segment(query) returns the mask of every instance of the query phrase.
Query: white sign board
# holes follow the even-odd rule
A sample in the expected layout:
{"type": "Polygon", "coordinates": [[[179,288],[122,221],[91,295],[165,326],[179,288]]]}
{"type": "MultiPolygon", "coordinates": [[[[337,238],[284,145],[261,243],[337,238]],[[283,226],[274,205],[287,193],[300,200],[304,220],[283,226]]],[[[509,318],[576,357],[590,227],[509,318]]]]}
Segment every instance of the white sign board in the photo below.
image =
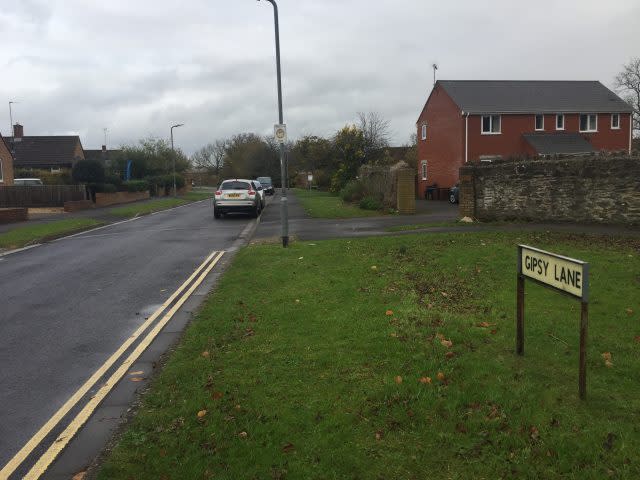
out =
{"type": "Polygon", "coordinates": [[[518,270],[520,274],[528,278],[586,301],[588,300],[589,284],[589,264],[585,262],[524,245],[518,245],[518,270]]]}
{"type": "Polygon", "coordinates": [[[274,136],[277,142],[282,144],[286,143],[287,139],[286,125],[284,124],[277,124],[275,125],[274,126],[274,136]]]}
{"type": "Polygon", "coordinates": [[[313,176],[312,174],[308,174],[307,177],[308,182],[312,182],[313,180],[313,176]]]}

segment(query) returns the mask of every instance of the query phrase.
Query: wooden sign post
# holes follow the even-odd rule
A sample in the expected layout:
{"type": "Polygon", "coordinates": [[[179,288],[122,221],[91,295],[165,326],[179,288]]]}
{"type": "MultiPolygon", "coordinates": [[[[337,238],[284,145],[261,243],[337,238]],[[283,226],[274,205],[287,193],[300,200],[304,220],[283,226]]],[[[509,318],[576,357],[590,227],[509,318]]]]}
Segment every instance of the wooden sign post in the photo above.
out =
{"type": "Polygon", "coordinates": [[[586,399],[586,348],[588,332],[589,269],[589,263],[566,257],[525,245],[518,245],[518,259],[516,335],[516,351],[518,355],[524,355],[524,302],[525,280],[526,279],[581,300],[580,343],[579,372],[579,395],[581,399],[586,399]]]}

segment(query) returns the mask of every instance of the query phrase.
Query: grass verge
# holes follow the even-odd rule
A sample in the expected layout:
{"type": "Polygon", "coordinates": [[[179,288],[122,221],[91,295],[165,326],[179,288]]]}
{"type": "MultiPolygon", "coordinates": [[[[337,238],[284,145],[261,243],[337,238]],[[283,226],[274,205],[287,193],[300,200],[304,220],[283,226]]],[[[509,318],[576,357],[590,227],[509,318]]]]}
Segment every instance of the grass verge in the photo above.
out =
{"type": "Polygon", "coordinates": [[[214,192],[208,192],[190,191],[185,194],[180,196],[179,198],[189,201],[193,202],[198,201],[209,199],[214,197],[214,192]]]}
{"type": "Polygon", "coordinates": [[[84,230],[101,225],[102,223],[93,219],[68,219],[57,221],[20,227],[11,230],[0,235],[0,248],[12,249],[26,246],[84,230]]]}
{"type": "Polygon", "coordinates": [[[311,217],[318,218],[350,218],[379,216],[383,214],[382,212],[362,209],[357,206],[343,202],[341,198],[328,192],[323,192],[315,190],[293,189],[296,196],[300,201],[304,209],[311,217]]]}
{"type": "Polygon", "coordinates": [[[425,228],[440,227],[464,226],[477,225],[477,223],[470,223],[455,221],[444,221],[440,222],[436,222],[415,224],[393,226],[386,228],[385,231],[392,232],[407,231],[423,229],[425,228]]]}
{"type": "Polygon", "coordinates": [[[135,204],[128,206],[111,209],[109,212],[111,215],[128,218],[152,213],[183,205],[189,203],[188,200],[180,198],[164,198],[143,203],[135,204]]]}
{"type": "Polygon", "coordinates": [[[546,233],[465,233],[294,243],[289,249],[266,245],[250,247],[240,252],[142,402],[134,420],[98,473],[99,479],[262,478],[277,479],[400,478],[460,479],[479,478],[577,479],[640,478],[640,353],[639,240],[546,233]],[[588,401],[580,402],[577,389],[579,302],[533,284],[526,284],[526,356],[515,356],[516,243],[525,243],[591,262],[591,294],[588,357],[588,401]],[[612,365],[607,366],[601,354],[610,352],[612,365]]]}

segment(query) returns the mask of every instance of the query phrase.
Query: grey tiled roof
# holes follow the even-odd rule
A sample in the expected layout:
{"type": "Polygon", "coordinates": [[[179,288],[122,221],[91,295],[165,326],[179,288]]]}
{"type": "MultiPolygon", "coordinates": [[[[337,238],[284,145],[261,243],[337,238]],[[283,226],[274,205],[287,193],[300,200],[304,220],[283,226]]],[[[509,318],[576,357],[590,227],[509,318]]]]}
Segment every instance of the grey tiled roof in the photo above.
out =
{"type": "Polygon", "coordinates": [[[5,137],[7,145],[14,151],[14,168],[19,168],[23,167],[30,168],[71,167],[77,160],[74,155],[76,146],[80,144],[80,140],[78,136],[25,136],[20,138],[16,138],[14,143],[13,137],[5,137]]]}
{"type": "Polygon", "coordinates": [[[541,155],[564,154],[578,154],[591,153],[595,151],[594,147],[582,135],[575,133],[533,134],[523,134],[523,138],[541,155]]]}
{"type": "Polygon", "coordinates": [[[461,109],[466,113],[476,114],[483,113],[617,113],[631,112],[631,107],[618,96],[598,81],[472,81],[444,80],[438,82],[461,109]]]}

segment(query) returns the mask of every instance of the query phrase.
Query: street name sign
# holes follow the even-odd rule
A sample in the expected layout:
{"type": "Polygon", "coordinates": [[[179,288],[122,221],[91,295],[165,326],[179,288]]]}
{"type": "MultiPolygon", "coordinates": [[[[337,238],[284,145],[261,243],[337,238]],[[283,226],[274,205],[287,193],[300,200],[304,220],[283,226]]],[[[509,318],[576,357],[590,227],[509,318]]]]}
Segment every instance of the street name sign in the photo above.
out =
{"type": "Polygon", "coordinates": [[[580,337],[579,368],[579,395],[581,399],[586,399],[586,347],[588,332],[589,269],[589,263],[525,245],[518,245],[518,260],[516,330],[516,351],[518,355],[524,355],[524,303],[525,280],[529,280],[580,300],[581,304],[580,337]]]}

